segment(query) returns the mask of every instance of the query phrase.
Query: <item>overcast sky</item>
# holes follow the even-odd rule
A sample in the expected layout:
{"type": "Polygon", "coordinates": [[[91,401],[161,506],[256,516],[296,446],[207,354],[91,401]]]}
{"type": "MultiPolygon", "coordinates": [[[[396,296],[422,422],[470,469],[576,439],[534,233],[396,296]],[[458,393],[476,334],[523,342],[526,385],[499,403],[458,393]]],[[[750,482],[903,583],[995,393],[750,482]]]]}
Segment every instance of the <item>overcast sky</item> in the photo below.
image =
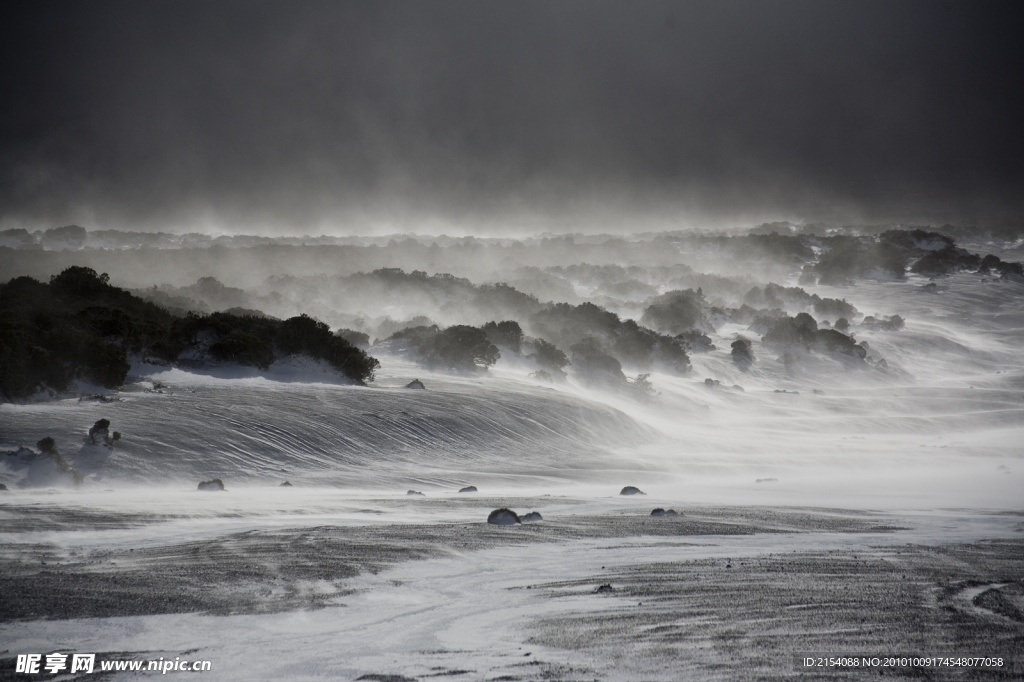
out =
{"type": "Polygon", "coordinates": [[[1024,23],[1013,2],[864,0],[658,2],[544,1],[299,2],[147,1],[60,2],[26,0],[4,3],[0,20],[0,227],[49,227],[71,223],[97,228],[353,233],[397,229],[497,232],[503,229],[642,229],[719,221],[745,223],[776,219],[983,221],[1019,213],[1024,205],[1024,23]]]}

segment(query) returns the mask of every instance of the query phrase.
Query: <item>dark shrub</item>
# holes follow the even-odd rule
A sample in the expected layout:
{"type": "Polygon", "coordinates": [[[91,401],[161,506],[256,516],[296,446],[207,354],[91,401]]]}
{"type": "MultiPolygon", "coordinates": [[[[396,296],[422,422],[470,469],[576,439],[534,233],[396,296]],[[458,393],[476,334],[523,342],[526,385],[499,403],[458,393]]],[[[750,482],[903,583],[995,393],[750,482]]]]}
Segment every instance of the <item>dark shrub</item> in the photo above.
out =
{"type": "Polygon", "coordinates": [[[691,330],[714,331],[708,318],[705,299],[701,290],[688,289],[669,292],[654,299],[644,312],[641,321],[645,326],[672,334],[680,334],[691,330]]]}
{"type": "Polygon", "coordinates": [[[834,329],[826,329],[815,332],[813,343],[815,350],[831,353],[837,353],[861,360],[866,357],[867,351],[863,346],[859,345],[851,338],[834,329]]]}
{"type": "Polygon", "coordinates": [[[930,277],[949,275],[964,270],[978,270],[983,262],[980,257],[965,250],[951,245],[943,249],[927,253],[911,266],[911,271],[917,274],[930,277]]]}
{"type": "Polygon", "coordinates": [[[716,348],[711,339],[707,334],[698,330],[693,330],[676,335],[675,338],[683,344],[686,352],[703,353],[715,350],[716,348]]]}
{"type": "Polygon", "coordinates": [[[876,318],[873,316],[866,316],[862,323],[864,327],[874,330],[887,331],[896,331],[900,330],[904,327],[905,323],[904,319],[899,314],[886,317],[876,318]]]}
{"type": "Polygon", "coordinates": [[[370,342],[369,334],[349,329],[340,329],[334,333],[352,345],[363,350],[369,348],[370,342]]]}
{"type": "Polygon", "coordinates": [[[754,357],[751,340],[741,337],[734,341],[731,345],[731,356],[733,361],[740,369],[744,370],[748,369],[754,363],[754,357]]]}
{"type": "Polygon", "coordinates": [[[508,320],[497,322],[492,321],[485,324],[482,328],[487,337],[488,341],[500,349],[507,349],[516,355],[520,354],[524,335],[519,323],[515,321],[508,320]]]}
{"type": "Polygon", "coordinates": [[[823,318],[837,318],[842,317],[847,318],[854,317],[858,314],[858,310],[844,299],[826,298],[821,298],[815,302],[813,306],[815,314],[823,318]]]}
{"type": "Polygon", "coordinates": [[[626,384],[626,378],[622,371],[621,363],[615,358],[603,352],[597,342],[593,339],[588,338],[575,345],[570,349],[574,373],[585,384],[609,388],[619,388],[626,384]]]}
{"type": "Polygon", "coordinates": [[[457,325],[441,330],[437,326],[408,328],[392,335],[392,339],[405,340],[417,353],[420,361],[429,366],[464,371],[474,371],[494,364],[500,356],[498,349],[488,341],[486,333],[482,329],[464,325],[457,325]]]}
{"type": "Polygon", "coordinates": [[[859,278],[880,276],[901,279],[905,277],[908,255],[904,250],[887,242],[875,242],[872,238],[845,236],[833,236],[824,241],[828,248],[820,257],[815,269],[819,276],[819,283],[826,285],[846,285],[859,278]]]}
{"type": "Polygon", "coordinates": [[[817,331],[817,324],[813,317],[806,313],[801,313],[791,318],[787,317],[776,321],[762,339],[766,343],[785,346],[796,345],[807,347],[811,344],[817,331]]]}

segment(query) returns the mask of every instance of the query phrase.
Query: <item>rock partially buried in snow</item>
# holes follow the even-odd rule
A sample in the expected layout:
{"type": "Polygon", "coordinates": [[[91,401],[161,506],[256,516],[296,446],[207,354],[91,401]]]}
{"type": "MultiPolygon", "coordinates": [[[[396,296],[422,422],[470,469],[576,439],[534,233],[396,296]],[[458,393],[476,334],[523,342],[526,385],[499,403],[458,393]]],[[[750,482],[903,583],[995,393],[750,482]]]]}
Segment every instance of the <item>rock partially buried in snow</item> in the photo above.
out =
{"type": "Polygon", "coordinates": [[[501,508],[493,511],[489,514],[487,521],[489,524],[498,525],[515,525],[521,523],[520,517],[512,510],[505,508],[501,508]]]}
{"type": "Polygon", "coordinates": [[[771,478],[760,478],[756,479],[755,483],[766,483],[777,482],[778,480],[779,479],[773,477],[771,478]]]}
{"type": "Polygon", "coordinates": [[[4,484],[0,483],[0,491],[7,491],[8,489],[8,487],[4,484]]]}
{"type": "Polygon", "coordinates": [[[474,493],[478,492],[478,489],[474,486],[470,485],[472,486],[467,486],[462,488],[457,492],[461,493],[474,493]]]}
{"type": "Polygon", "coordinates": [[[537,523],[543,521],[543,518],[540,513],[535,511],[532,511],[524,515],[520,516],[521,523],[537,523]]]}
{"type": "Polygon", "coordinates": [[[620,491],[620,495],[645,495],[646,493],[634,486],[626,486],[620,491]]]}
{"type": "Polygon", "coordinates": [[[595,589],[595,593],[610,593],[614,591],[613,585],[609,584],[603,584],[595,589]]]}
{"type": "Polygon", "coordinates": [[[679,514],[673,509],[666,510],[662,508],[655,508],[650,515],[654,517],[672,516],[676,516],[679,514]]]}
{"type": "Polygon", "coordinates": [[[293,485],[288,481],[284,481],[286,482],[281,483],[279,487],[293,487],[293,485]]]}
{"type": "Polygon", "coordinates": [[[407,384],[404,388],[411,389],[425,389],[425,385],[418,379],[414,379],[414,380],[407,384]]]}
{"type": "Polygon", "coordinates": [[[203,481],[198,484],[198,490],[205,491],[224,491],[225,489],[222,479],[216,478],[209,481],[203,481]]]}
{"type": "Polygon", "coordinates": [[[426,496],[422,492],[410,489],[406,492],[407,496],[426,496]]]}

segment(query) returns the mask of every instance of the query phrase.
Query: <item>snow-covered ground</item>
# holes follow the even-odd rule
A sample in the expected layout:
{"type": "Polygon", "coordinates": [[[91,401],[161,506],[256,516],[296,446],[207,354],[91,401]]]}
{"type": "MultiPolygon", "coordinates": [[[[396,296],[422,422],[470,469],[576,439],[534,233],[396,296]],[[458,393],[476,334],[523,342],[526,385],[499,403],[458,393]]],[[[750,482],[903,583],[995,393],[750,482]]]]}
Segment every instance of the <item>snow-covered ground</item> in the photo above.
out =
{"type": "MultiPolygon", "coordinates": [[[[65,401],[0,406],[0,452],[52,437],[66,460],[86,477],[82,487],[24,487],[41,464],[11,455],[0,467],[0,605],[0,680],[18,653],[93,652],[116,658],[188,657],[213,661],[213,679],[615,679],[782,679],[798,675],[797,654],[1004,656],[1010,678],[1022,675],[1024,472],[1024,284],[964,276],[946,278],[931,292],[920,279],[815,290],[822,296],[846,297],[867,314],[901,314],[908,322],[902,332],[855,331],[892,370],[847,371],[820,359],[795,372],[761,350],[754,368],[744,373],[722,352],[694,356],[690,377],[651,376],[657,394],[646,402],[532,380],[513,366],[497,366],[487,376],[447,377],[386,356],[371,388],[342,385],[307,367],[284,367],[260,376],[140,366],[117,402],[65,401]],[[543,523],[505,528],[486,525],[487,513],[499,507],[541,512],[543,523]],[[90,425],[103,417],[123,436],[112,448],[83,443],[90,425]],[[198,481],[222,478],[227,492],[197,492],[198,481]],[[654,507],[674,508],[680,516],[651,518],[654,507]],[[618,496],[624,485],[640,486],[646,496],[618,496]],[[417,377],[427,390],[402,388],[417,377]]],[[[721,329],[714,342],[726,350],[737,330],[721,329]]],[[[958,679],[985,679],[978,670],[958,679]]],[[[958,672],[932,671],[938,680],[958,672]]]]}

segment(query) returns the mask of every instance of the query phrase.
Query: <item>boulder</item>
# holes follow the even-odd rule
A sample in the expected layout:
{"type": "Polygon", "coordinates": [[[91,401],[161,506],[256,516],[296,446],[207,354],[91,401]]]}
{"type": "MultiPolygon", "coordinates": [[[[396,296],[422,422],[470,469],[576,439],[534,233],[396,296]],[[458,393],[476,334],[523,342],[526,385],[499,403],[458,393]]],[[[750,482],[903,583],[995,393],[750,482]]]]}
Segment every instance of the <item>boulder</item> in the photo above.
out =
{"type": "Polygon", "coordinates": [[[422,492],[414,490],[408,490],[406,494],[408,495],[406,496],[426,496],[422,492]]]}
{"type": "Polygon", "coordinates": [[[498,525],[515,525],[521,523],[520,517],[512,510],[505,508],[501,508],[492,511],[489,515],[487,521],[489,524],[498,525]]]}
{"type": "Polygon", "coordinates": [[[414,380],[407,384],[404,388],[411,389],[425,389],[425,385],[418,379],[414,379],[414,380]]]}
{"type": "Polygon", "coordinates": [[[470,485],[462,488],[457,492],[462,493],[475,493],[479,490],[474,486],[470,485]]]}
{"type": "Polygon", "coordinates": [[[203,481],[198,484],[198,490],[205,491],[224,491],[225,489],[222,479],[216,478],[209,481],[203,481]]]}
{"type": "Polygon", "coordinates": [[[537,523],[543,521],[543,517],[540,513],[535,511],[532,511],[520,517],[521,523],[537,523]]]}
{"type": "Polygon", "coordinates": [[[647,495],[642,491],[634,486],[626,486],[620,490],[620,495],[647,495]]]}
{"type": "Polygon", "coordinates": [[[0,491],[7,491],[8,489],[8,487],[4,484],[0,483],[0,491]]]}
{"type": "Polygon", "coordinates": [[[614,591],[613,585],[609,584],[603,584],[595,589],[595,593],[610,593],[614,591]]]}
{"type": "Polygon", "coordinates": [[[89,429],[88,436],[90,443],[94,445],[108,442],[110,437],[109,432],[110,421],[106,419],[100,419],[89,429]]]}
{"type": "Polygon", "coordinates": [[[293,487],[293,485],[288,481],[286,481],[279,485],[281,486],[278,487],[293,487]]]}
{"type": "Polygon", "coordinates": [[[654,517],[672,516],[676,516],[679,514],[673,509],[666,510],[662,508],[655,508],[650,515],[654,517]]]}

